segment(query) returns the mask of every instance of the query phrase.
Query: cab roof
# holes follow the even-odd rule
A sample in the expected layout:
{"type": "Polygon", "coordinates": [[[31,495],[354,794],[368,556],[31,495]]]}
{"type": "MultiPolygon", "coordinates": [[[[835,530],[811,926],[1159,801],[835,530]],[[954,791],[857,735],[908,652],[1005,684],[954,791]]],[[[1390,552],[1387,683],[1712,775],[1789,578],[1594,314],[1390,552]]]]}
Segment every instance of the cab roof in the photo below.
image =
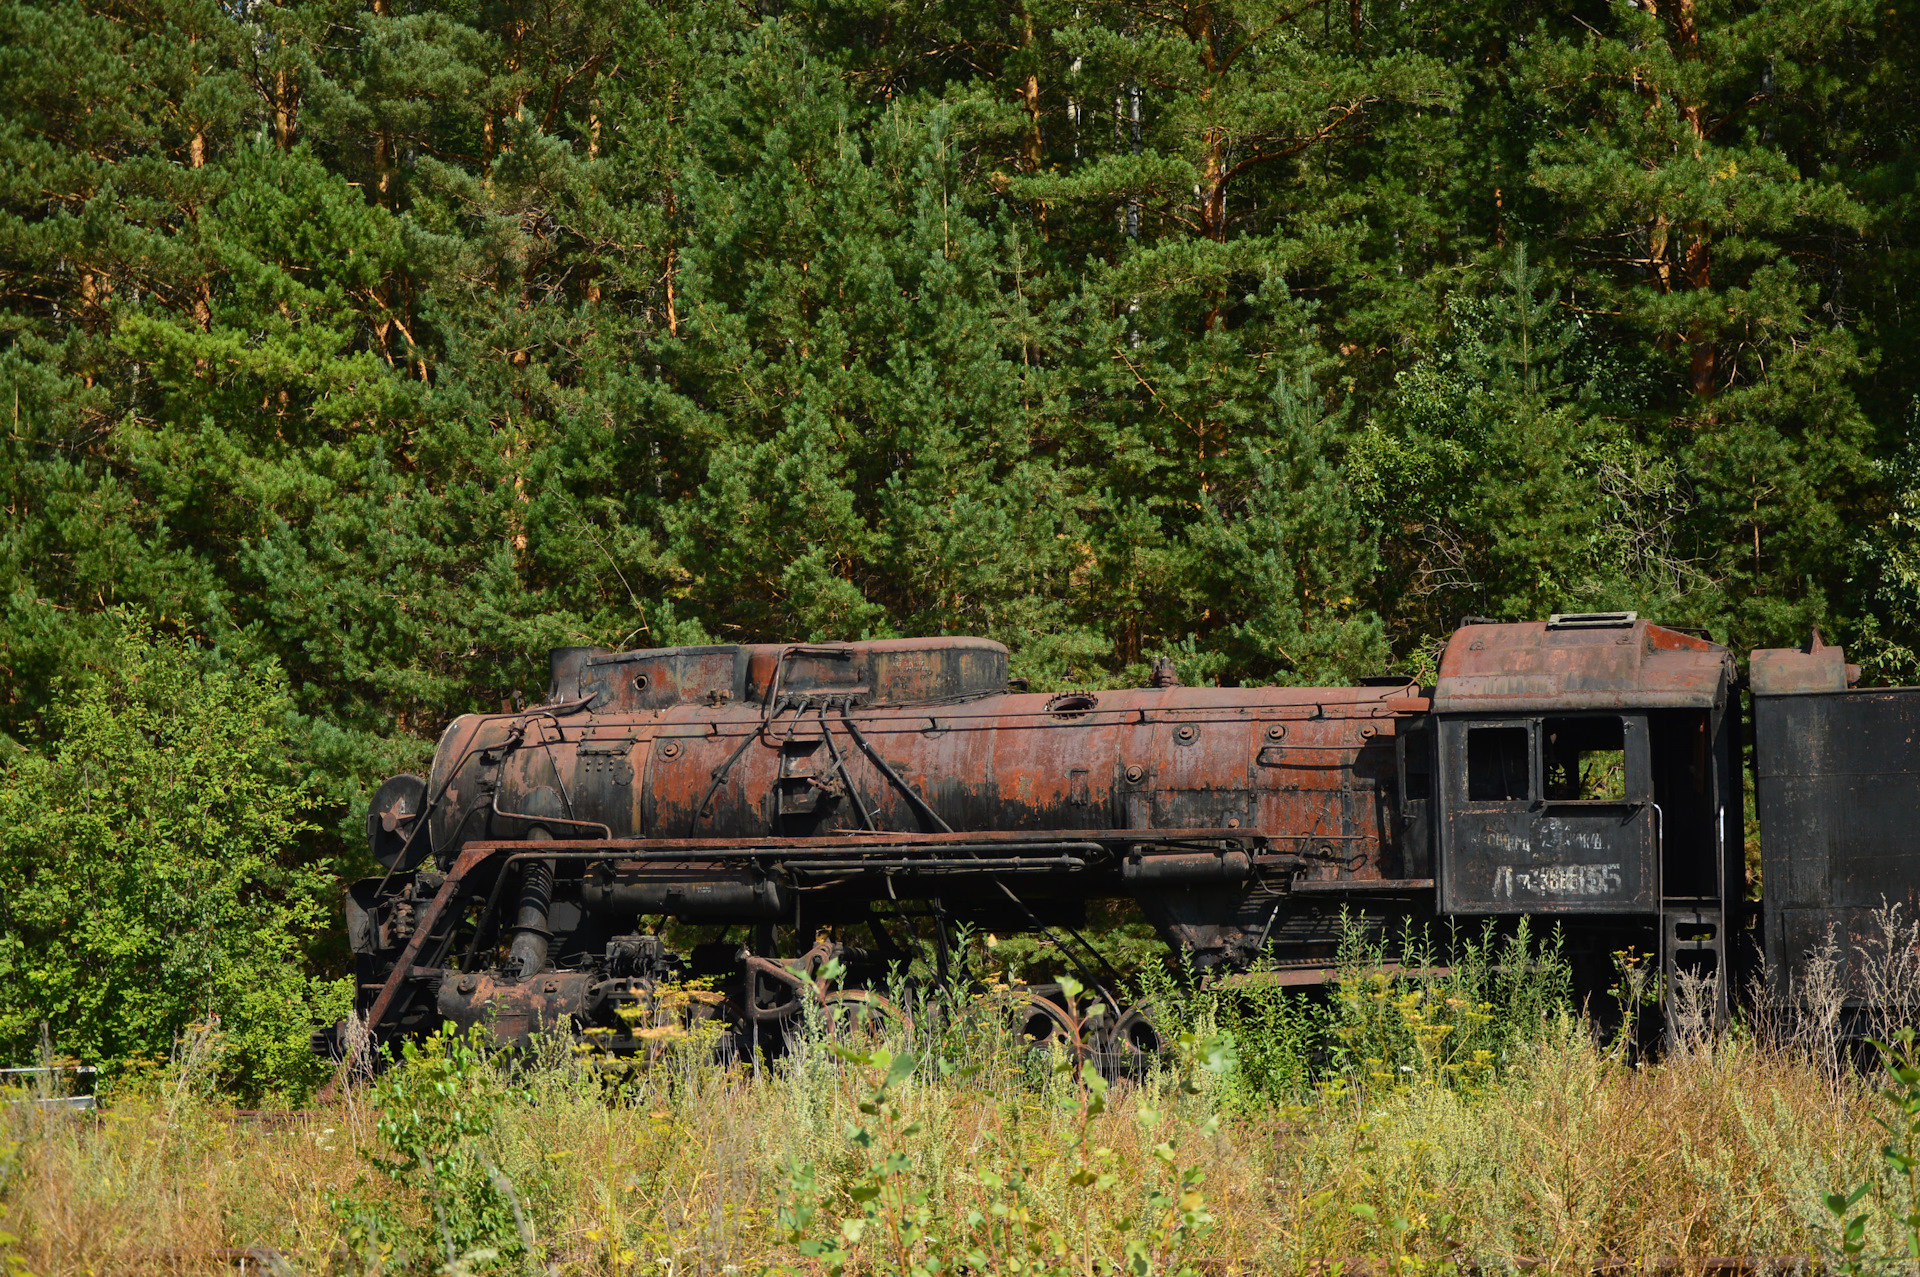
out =
{"type": "Polygon", "coordinates": [[[1440,661],[1432,707],[1436,713],[1531,712],[1558,710],[1648,708],[1716,708],[1725,704],[1736,676],[1733,654],[1702,637],[1640,620],[1633,612],[1556,615],[1545,622],[1463,625],[1450,639],[1440,661]]]}

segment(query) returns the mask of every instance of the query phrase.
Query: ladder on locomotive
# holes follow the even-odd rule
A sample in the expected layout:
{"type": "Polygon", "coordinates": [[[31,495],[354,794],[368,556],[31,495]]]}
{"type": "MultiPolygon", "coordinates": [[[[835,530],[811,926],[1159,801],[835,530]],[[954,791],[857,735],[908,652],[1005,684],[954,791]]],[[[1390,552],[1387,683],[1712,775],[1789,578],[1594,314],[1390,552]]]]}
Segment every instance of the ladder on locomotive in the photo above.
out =
{"type": "Polygon", "coordinates": [[[1661,971],[1669,1018],[1673,1015],[1675,994],[1683,978],[1710,980],[1713,999],[1712,1018],[1715,1026],[1725,1024],[1729,1010],[1727,935],[1724,901],[1713,897],[1664,897],[1660,919],[1661,971]]]}

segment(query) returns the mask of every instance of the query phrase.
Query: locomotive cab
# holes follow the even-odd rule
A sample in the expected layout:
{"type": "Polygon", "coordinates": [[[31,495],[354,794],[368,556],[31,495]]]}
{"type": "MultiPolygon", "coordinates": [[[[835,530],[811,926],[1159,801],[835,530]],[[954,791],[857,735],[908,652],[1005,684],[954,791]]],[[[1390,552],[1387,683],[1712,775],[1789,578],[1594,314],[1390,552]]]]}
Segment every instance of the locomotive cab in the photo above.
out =
{"type": "MultiPolygon", "coordinates": [[[[1702,637],[1642,621],[1632,613],[1555,615],[1543,624],[1463,624],[1443,654],[1433,700],[1439,795],[1437,894],[1439,912],[1454,916],[1542,915],[1562,923],[1573,959],[1592,989],[1609,975],[1613,951],[1633,946],[1658,957],[1664,974],[1727,975],[1746,887],[1739,838],[1738,706],[1732,654],[1702,637]]],[[[1724,1012],[1728,978],[1716,980],[1724,1012]]]]}
{"type": "Polygon", "coordinates": [[[1660,840],[1652,791],[1648,723],[1646,713],[1562,713],[1549,716],[1467,716],[1442,720],[1440,734],[1447,806],[1445,871],[1440,879],[1442,910],[1459,914],[1655,912],[1661,897],[1660,840]]]}

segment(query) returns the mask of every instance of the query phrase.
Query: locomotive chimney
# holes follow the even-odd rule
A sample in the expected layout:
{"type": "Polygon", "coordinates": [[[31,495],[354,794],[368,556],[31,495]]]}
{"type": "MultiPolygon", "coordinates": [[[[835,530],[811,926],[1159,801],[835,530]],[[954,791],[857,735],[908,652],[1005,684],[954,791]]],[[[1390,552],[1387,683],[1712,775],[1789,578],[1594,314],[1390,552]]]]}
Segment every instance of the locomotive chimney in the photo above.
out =
{"type": "Polygon", "coordinates": [[[555,704],[576,699],[581,695],[580,680],[588,659],[602,649],[586,646],[554,648],[550,652],[550,684],[547,695],[547,703],[555,704]]]}

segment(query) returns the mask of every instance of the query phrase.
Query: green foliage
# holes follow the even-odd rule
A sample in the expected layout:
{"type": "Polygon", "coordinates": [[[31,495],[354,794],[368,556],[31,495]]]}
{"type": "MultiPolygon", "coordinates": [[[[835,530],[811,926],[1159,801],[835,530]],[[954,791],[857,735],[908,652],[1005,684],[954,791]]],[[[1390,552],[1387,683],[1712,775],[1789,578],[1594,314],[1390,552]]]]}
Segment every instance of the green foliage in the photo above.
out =
{"type": "MultiPolygon", "coordinates": [[[[933,1168],[924,1163],[925,1127],[906,1094],[914,1086],[965,1084],[965,1070],[944,1059],[930,1059],[884,1046],[866,1052],[834,1048],[849,1069],[843,1076],[865,1088],[843,1136],[853,1161],[834,1193],[814,1162],[790,1164],[778,1216],[782,1240],[830,1274],[868,1272],[913,1277],[956,1271],[1029,1273],[1041,1277],[1063,1277],[1092,1272],[1190,1274],[1199,1270],[1184,1261],[1212,1221],[1203,1195],[1204,1170],[1179,1164],[1170,1138],[1154,1139],[1168,1119],[1143,1103],[1135,1115],[1151,1148],[1151,1172],[1144,1183],[1127,1183],[1113,1148],[1093,1144],[1092,1121],[1107,1110],[1112,1088],[1088,1055],[1057,1049],[1049,1060],[1055,1084],[1047,1092],[1067,1117],[1066,1147],[1037,1158],[1015,1114],[961,1174],[973,1187],[974,1205],[959,1217],[941,1210],[933,1168]],[[1064,1185],[1049,1184],[1049,1168],[1065,1170],[1064,1185]],[[1067,1196],[1064,1212],[1051,1197],[1059,1191],[1067,1196]],[[939,1081],[921,1080],[928,1069],[939,1081]]],[[[1231,1042],[1187,1034],[1179,1040],[1177,1097],[1198,1097],[1195,1074],[1226,1074],[1235,1065],[1231,1042]]],[[[1090,1041],[1101,1007],[1079,1008],[1080,984],[1068,976],[1061,981],[1070,1021],[1069,1041],[1090,1041]]],[[[1184,1114],[1208,1138],[1218,1129],[1219,1118],[1184,1114]]]]}
{"type": "Polygon", "coordinates": [[[370,1270],[460,1275],[519,1268],[535,1259],[536,1242],[516,1186],[499,1168],[489,1141],[503,1106],[532,1103],[531,1095],[508,1080],[484,1025],[462,1035],[449,1025],[421,1042],[406,1042],[400,1059],[377,1079],[368,1098],[380,1113],[374,1126],[385,1150],[366,1152],[366,1159],[385,1182],[385,1191],[371,1191],[363,1184],[333,1203],[351,1245],[370,1270]]]}
{"type": "Polygon", "coordinates": [[[1209,1096],[1228,1113],[1256,1112],[1295,1103],[1311,1089],[1324,1064],[1330,1015],[1324,1002],[1286,989],[1259,973],[1205,984],[1189,976],[1171,974],[1163,967],[1142,970],[1142,995],[1164,1024],[1178,1033],[1213,1038],[1231,1046],[1234,1066],[1211,1081],[1209,1096]]]}
{"type": "Polygon", "coordinates": [[[1264,970],[1207,982],[1149,971],[1142,985],[1163,1023],[1186,1033],[1212,1036],[1231,1047],[1234,1066],[1211,1086],[1210,1095],[1227,1112],[1252,1112],[1353,1093],[1435,1089],[1475,1093],[1526,1056],[1546,1027],[1572,1017],[1571,976],[1557,934],[1536,942],[1524,917],[1511,933],[1452,934],[1443,948],[1424,929],[1407,922],[1397,935],[1380,935],[1357,917],[1344,920],[1335,981],[1328,993],[1285,990],[1264,970]]]}
{"type": "Polygon", "coordinates": [[[32,1054],[47,1023],[62,1052],[111,1068],[143,1058],[164,1060],[191,1021],[223,1025],[225,1082],[245,1097],[308,1089],[320,1068],[306,1048],[309,1029],[341,1012],[345,988],[307,975],[306,948],[325,928],[333,879],[311,863],[313,793],[303,773],[289,695],[274,671],[237,666],[224,655],[131,624],[106,640],[79,682],[57,693],[47,719],[52,740],[15,752],[0,775],[0,881],[6,925],[0,932],[0,1043],[18,1059],[32,1054]]]}
{"type": "Polygon", "coordinates": [[[1103,976],[1110,970],[1126,982],[1165,965],[1169,951],[1164,941],[1131,898],[1089,902],[1086,935],[1097,951],[1098,959],[1088,971],[1089,956],[1078,944],[1064,950],[1053,934],[1031,932],[1004,936],[968,930],[957,952],[972,978],[995,984],[1043,984],[1063,974],[1103,976]]]}
{"type": "Polygon", "coordinates": [[[1859,561],[1857,578],[1870,590],[1875,606],[1862,620],[1849,658],[1862,663],[1864,683],[1900,686],[1920,682],[1920,435],[1920,397],[1908,404],[1897,450],[1878,463],[1892,498],[1885,522],[1861,532],[1853,545],[1859,561]]]}
{"type": "Polygon", "coordinates": [[[1391,944],[1350,923],[1343,936],[1338,980],[1329,1027],[1333,1069],[1345,1084],[1366,1088],[1398,1088],[1418,1084],[1475,1090],[1522,1057],[1550,1020],[1570,1016],[1572,981],[1557,932],[1536,946],[1524,915],[1510,935],[1499,937],[1490,922],[1479,936],[1454,934],[1443,951],[1409,922],[1391,944]]]}
{"type": "Polygon", "coordinates": [[[1885,1083],[1878,1092],[1879,1110],[1873,1117],[1889,1141],[1881,1146],[1873,1176],[1849,1190],[1829,1193],[1822,1199],[1832,1218],[1840,1269],[1852,1277],[1920,1262],[1920,1050],[1916,1050],[1916,1030],[1904,1025],[1889,1043],[1873,1042],[1885,1072],[1885,1083]],[[1883,1237],[1896,1243],[1903,1253],[1897,1258],[1871,1253],[1873,1243],[1883,1237]]]}

